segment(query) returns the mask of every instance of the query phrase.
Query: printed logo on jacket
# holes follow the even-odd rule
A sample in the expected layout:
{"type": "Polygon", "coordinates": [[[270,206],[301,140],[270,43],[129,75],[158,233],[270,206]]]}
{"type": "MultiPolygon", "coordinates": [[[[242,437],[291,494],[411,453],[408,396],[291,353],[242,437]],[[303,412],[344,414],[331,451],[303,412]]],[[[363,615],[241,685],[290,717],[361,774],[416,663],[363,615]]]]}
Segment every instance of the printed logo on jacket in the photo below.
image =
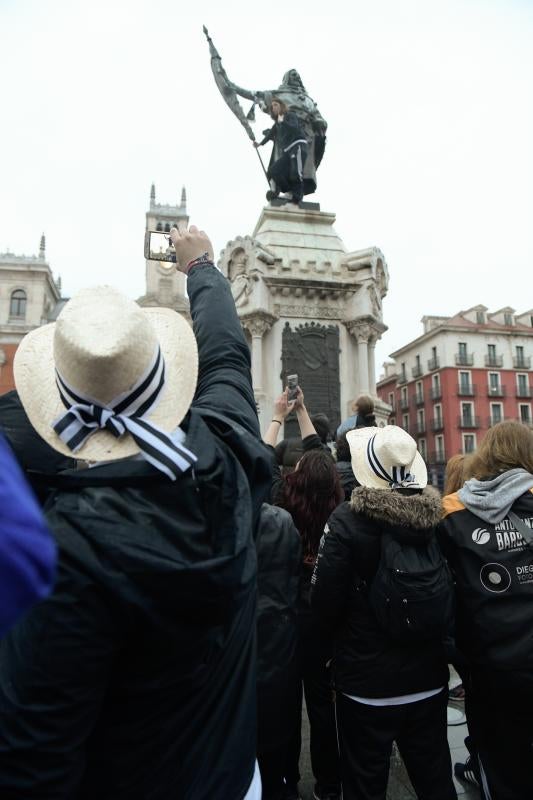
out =
{"type": "MultiPolygon", "coordinates": [[[[495,525],[495,532],[498,551],[521,550],[528,546],[521,534],[515,529],[512,522],[506,518],[499,523],[495,525]]],[[[533,518],[530,517],[523,520],[529,528],[533,528],[533,518]]]]}
{"type": "MultiPolygon", "coordinates": [[[[507,563],[507,567],[496,561],[484,564],[479,573],[480,582],[485,590],[492,593],[500,594],[509,590],[512,584],[523,586],[529,584],[533,585],[533,547],[530,547],[523,537],[510,520],[506,518],[494,526],[494,534],[484,528],[477,528],[472,531],[471,538],[476,545],[485,546],[490,543],[496,545],[490,548],[494,554],[495,547],[507,563]],[[517,564],[517,558],[523,563],[517,564]],[[522,561],[521,556],[526,560],[522,561]]],[[[524,518],[524,522],[528,527],[533,529],[533,517],[524,518]]]]}

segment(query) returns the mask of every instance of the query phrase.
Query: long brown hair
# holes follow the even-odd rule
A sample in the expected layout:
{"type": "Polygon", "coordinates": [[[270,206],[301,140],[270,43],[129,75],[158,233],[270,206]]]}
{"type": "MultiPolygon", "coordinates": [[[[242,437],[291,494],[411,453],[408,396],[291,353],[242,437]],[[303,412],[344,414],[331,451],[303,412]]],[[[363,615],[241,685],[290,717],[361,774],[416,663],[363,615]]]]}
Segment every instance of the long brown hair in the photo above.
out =
{"type": "Polygon", "coordinates": [[[469,465],[469,471],[471,475],[479,479],[491,478],[514,468],[521,468],[533,474],[533,433],[526,425],[513,421],[498,423],[487,432],[475,454],[471,458],[469,465]]]}
{"type": "Polygon", "coordinates": [[[465,478],[464,471],[466,458],[464,454],[456,454],[449,459],[446,466],[445,475],[445,479],[443,493],[444,496],[455,493],[464,486],[465,478]]]}
{"type": "Polygon", "coordinates": [[[301,536],[304,561],[310,562],[316,559],[325,524],[333,511],[344,499],[344,495],[335,464],[330,454],[323,449],[317,449],[306,452],[300,460],[295,471],[285,476],[284,483],[278,505],[288,510],[301,536]]]}

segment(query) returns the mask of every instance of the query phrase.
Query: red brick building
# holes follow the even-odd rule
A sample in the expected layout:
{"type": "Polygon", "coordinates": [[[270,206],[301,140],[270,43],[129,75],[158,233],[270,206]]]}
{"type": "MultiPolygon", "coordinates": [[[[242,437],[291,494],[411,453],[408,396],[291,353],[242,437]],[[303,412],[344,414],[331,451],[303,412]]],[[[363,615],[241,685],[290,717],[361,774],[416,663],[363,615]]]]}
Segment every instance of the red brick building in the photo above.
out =
{"type": "Polygon", "coordinates": [[[531,369],[533,350],[533,310],[519,314],[507,307],[493,313],[480,305],[449,317],[423,317],[423,335],[391,354],[395,362],[385,364],[385,374],[377,384],[377,395],[392,406],[390,422],[404,427],[418,442],[419,450],[426,460],[432,482],[442,488],[445,463],[453,454],[473,452],[490,426],[502,420],[517,420],[532,425],[533,373],[531,369]]]}

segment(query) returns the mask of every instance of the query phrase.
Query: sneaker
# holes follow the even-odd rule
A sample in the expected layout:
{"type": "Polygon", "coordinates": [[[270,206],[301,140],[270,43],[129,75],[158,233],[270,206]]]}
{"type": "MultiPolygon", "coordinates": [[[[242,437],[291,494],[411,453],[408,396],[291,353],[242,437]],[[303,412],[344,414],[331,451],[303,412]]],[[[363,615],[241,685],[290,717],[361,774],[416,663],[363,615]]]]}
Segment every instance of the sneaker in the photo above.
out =
{"type": "Polygon", "coordinates": [[[314,800],[341,800],[341,796],[340,792],[332,791],[323,791],[317,784],[314,789],[313,796],[314,800]]]}
{"type": "Polygon", "coordinates": [[[456,763],[454,766],[454,773],[457,778],[463,781],[479,787],[480,785],[479,779],[473,763],[472,759],[469,755],[465,763],[456,763]]]}

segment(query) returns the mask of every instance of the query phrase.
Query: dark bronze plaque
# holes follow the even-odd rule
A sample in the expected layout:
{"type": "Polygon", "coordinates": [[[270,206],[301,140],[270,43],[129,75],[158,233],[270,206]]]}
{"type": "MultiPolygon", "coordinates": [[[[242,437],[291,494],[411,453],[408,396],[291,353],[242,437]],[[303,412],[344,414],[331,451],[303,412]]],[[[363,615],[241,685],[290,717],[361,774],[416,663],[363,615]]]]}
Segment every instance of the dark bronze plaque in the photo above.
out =
{"type": "MultiPolygon", "coordinates": [[[[331,431],[335,431],[341,420],[340,415],[339,346],[339,331],[337,326],[308,323],[297,326],[293,331],[287,321],[282,336],[282,385],[286,386],[286,375],[297,373],[299,382],[305,396],[305,404],[310,414],[322,412],[329,417],[331,431]]],[[[286,420],[284,433],[284,437],[299,436],[299,429],[295,414],[291,414],[286,420]]]]}

